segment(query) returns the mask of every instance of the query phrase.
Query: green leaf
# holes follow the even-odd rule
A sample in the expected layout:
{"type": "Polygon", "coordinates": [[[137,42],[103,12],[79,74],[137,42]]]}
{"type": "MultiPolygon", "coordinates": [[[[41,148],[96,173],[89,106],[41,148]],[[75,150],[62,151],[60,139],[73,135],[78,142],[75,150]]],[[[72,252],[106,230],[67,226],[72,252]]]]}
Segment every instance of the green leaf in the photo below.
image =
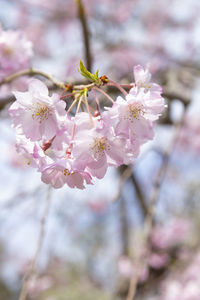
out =
{"type": "Polygon", "coordinates": [[[95,84],[100,84],[101,82],[98,76],[99,70],[97,70],[95,74],[92,73],[87,70],[82,61],[80,61],[80,69],[78,70],[82,76],[86,78],[92,82],[97,83],[95,84]]]}

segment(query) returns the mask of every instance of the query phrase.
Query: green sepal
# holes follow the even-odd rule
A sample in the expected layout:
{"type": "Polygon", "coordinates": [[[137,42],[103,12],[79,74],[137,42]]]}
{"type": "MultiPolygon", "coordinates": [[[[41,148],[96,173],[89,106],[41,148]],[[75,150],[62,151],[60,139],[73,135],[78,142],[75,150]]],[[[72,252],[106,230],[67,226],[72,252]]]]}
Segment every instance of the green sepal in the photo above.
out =
{"type": "Polygon", "coordinates": [[[82,96],[87,96],[88,90],[89,89],[85,88],[81,90],[80,89],[79,95],[82,96]]]}

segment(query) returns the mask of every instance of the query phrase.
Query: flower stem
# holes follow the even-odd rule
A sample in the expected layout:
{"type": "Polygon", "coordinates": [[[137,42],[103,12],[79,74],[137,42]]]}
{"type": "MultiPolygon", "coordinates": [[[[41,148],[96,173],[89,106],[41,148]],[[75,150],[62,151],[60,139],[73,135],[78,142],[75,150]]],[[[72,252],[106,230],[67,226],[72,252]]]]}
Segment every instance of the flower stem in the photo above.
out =
{"type": "Polygon", "coordinates": [[[77,98],[76,98],[68,109],[66,113],[67,114],[70,112],[73,107],[77,102],[77,98]]]}
{"type": "Polygon", "coordinates": [[[87,108],[90,120],[92,127],[94,127],[94,123],[90,109],[87,98],[87,92],[85,92],[84,95],[85,104],[87,108]]]}
{"type": "Polygon", "coordinates": [[[108,81],[110,82],[106,85],[109,85],[116,86],[123,94],[125,96],[128,94],[122,86],[122,85],[119,84],[111,80],[108,81]]]}
{"type": "Polygon", "coordinates": [[[114,101],[106,92],[95,86],[94,89],[95,89],[101,93],[105,96],[113,103],[114,103],[114,101]]]}
{"type": "Polygon", "coordinates": [[[96,90],[93,89],[94,96],[96,103],[98,112],[100,110],[100,106],[98,98],[96,94],[96,90]]]}

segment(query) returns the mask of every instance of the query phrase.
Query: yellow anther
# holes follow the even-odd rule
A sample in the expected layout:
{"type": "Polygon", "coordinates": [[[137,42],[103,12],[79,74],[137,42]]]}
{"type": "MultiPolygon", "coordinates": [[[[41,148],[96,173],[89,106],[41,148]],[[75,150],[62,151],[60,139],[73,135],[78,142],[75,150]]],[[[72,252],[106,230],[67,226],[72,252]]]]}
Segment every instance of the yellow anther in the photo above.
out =
{"type": "Polygon", "coordinates": [[[72,174],[70,172],[66,167],[63,171],[64,176],[68,175],[68,176],[72,174]]]}
{"type": "Polygon", "coordinates": [[[93,146],[91,147],[94,151],[96,155],[103,155],[105,150],[108,149],[109,151],[109,145],[107,143],[107,139],[104,137],[100,137],[102,138],[95,138],[93,146]]]}
{"type": "Polygon", "coordinates": [[[134,104],[129,104],[128,108],[129,112],[128,111],[128,116],[124,118],[130,120],[132,123],[134,119],[138,119],[137,120],[139,119],[141,114],[144,114],[144,112],[142,108],[142,105],[134,104]]]}
{"type": "Polygon", "coordinates": [[[34,113],[32,114],[32,118],[35,119],[35,118],[39,119],[40,124],[43,121],[48,119],[49,115],[51,115],[51,111],[48,106],[45,105],[37,102],[33,107],[32,110],[34,113]]]}

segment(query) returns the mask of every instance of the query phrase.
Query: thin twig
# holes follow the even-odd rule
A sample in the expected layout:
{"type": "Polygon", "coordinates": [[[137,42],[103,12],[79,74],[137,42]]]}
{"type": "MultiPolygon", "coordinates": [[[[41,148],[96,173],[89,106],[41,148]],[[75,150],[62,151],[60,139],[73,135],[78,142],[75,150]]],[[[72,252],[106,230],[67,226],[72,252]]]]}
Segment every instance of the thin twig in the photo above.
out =
{"type": "Polygon", "coordinates": [[[93,92],[96,104],[98,112],[99,110],[100,112],[100,107],[99,100],[96,94],[96,90],[93,89],[93,92]]]}
{"type": "Polygon", "coordinates": [[[136,292],[137,284],[138,284],[139,274],[139,268],[138,270],[137,268],[136,273],[134,277],[133,275],[130,281],[129,291],[128,293],[127,300],[133,300],[135,296],[136,292]]]}
{"type": "Polygon", "coordinates": [[[125,97],[127,94],[128,94],[126,90],[122,87],[123,86],[111,80],[110,79],[107,85],[110,86],[108,85],[114,86],[120,90],[125,97]]]}
{"type": "Polygon", "coordinates": [[[87,98],[87,94],[85,92],[84,97],[85,103],[89,116],[92,127],[94,127],[94,121],[92,117],[92,116],[88,102],[87,98]]]}
{"type": "Polygon", "coordinates": [[[92,83],[88,84],[84,84],[78,85],[74,85],[74,90],[81,90],[87,88],[89,90],[90,90],[97,85],[95,84],[97,83],[92,83]]]}
{"type": "Polygon", "coordinates": [[[70,106],[66,112],[67,115],[72,109],[77,102],[78,100],[76,97],[75,99],[70,106]]]}
{"type": "Polygon", "coordinates": [[[45,206],[43,214],[41,220],[40,226],[40,230],[39,237],[35,254],[32,261],[31,265],[26,274],[24,278],[22,288],[20,293],[19,300],[26,300],[27,296],[28,288],[30,280],[35,272],[35,270],[38,258],[42,247],[45,234],[45,227],[49,210],[50,206],[50,187],[49,185],[47,192],[45,206]]]}

